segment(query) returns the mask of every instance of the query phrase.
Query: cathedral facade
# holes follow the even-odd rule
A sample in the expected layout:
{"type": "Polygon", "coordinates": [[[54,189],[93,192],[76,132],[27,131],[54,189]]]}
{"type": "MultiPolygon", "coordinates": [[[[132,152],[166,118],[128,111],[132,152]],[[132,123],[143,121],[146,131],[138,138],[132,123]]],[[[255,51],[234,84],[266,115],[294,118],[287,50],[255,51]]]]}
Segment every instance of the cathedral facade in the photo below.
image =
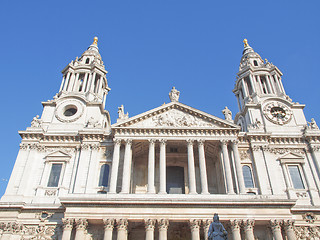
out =
{"type": "Polygon", "coordinates": [[[63,69],[63,77],[59,92],[50,100],[43,103],[43,113],[32,120],[30,128],[19,132],[22,139],[19,152],[5,193],[0,202],[0,239],[53,239],[72,240],[93,239],[116,240],[194,240],[207,239],[207,233],[214,213],[218,213],[228,233],[228,239],[239,240],[269,240],[320,239],[320,131],[314,119],[307,123],[303,111],[304,105],[293,101],[285,92],[279,69],[256,53],[246,40],[233,92],[238,100],[239,112],[233,117],[227,106],[223,111],[225,120],[178,102],[180,93],[174,86],[169,94],[170,102],[151,110],[129,118],[122,105],[118,110],[119,116],[116,123],[112,124],[105,103],[109,90],[105,68],[95,39],[87,50],[63,69]]]}

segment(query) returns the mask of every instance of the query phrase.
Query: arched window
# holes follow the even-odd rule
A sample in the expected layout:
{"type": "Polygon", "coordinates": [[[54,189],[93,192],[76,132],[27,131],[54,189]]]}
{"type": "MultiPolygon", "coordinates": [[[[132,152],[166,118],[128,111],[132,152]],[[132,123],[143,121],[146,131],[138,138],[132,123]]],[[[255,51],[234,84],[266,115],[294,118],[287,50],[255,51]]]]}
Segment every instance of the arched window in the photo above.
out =
{"type": "Polygon", "coordinates": [[[256,60],[252,61],[254,62],[254,66],[258,66],[258,64],[256,60]]]}
{"type": "Polygon", "coordinates": [[[107,164],[103,164],[101,167],[100,171],[99,186],[107,187],[108,185],[109,169],[109,165],[107,164]]]}
{"type": "Polygon", "coordinates": [[[254,188],[254,184],[252,174],[251,168],[249,166],[245,165],[242,167],[244,180],[245,186],[247,188],[254,188]]]}
{"type": "Polygon", "coordinates": [[[88,64],[89,64],[90,59],[88,58],[87,58],[85,63],[88,64]]]}

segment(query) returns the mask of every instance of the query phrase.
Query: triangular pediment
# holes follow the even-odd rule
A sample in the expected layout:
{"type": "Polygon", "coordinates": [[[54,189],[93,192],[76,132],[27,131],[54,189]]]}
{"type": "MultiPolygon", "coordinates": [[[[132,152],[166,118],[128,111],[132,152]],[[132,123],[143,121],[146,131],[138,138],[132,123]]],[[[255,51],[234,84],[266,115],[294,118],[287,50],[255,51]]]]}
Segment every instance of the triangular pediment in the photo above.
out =
{"type": "Polygon", "coordinates": [[[240,127],[232,123],[188,106],[178,102],[172,102],[167,104],[130,118],[123,121],[119,123],[113,124],[112,127],[119,128],[125,127],[136,128],[217,128],[231,128],[236,129],[240,127]]]}
{"type": "Polygon", "coordinates": [[[63,161],[68,161],[71,157],[70,155],[60,150],[56,151],[55,151],[49,154],[45,157],[46,160],[63,161]]]}
{"type": "Polygon", "coordinates": [[[289,152],[287,153],[286,153],[279,157],[279,159],[304,159],[302,155],[301,157],[301,155],[296,153],[289,152]]]}

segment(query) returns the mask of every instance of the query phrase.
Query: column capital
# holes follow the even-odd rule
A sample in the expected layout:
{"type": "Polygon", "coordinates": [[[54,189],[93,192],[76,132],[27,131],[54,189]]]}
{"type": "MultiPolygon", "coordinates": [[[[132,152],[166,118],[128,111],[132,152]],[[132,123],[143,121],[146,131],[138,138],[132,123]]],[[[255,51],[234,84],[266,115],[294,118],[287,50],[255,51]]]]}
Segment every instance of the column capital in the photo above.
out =
{"type": "Polygon", "coordinates": [[[231,142],[233,146],[237,146],[239,144],[239,140],[238,139],[235,139],[231,140],[231,142]]]}
{"type": "Polygon", "coordinates": [[[202,223],[205,229],[207,226],[209,229],[209,227],[213,221],[212,219],[204,219],[206,220],[202,220],[202,223]]]}
{"type": "Polygon", "coordinates": [[[244,227],[244,230],[247,231],[253,231],[254,223],[255,222],[254,219],[245,219],[247,220],[243,220],[242,223],[244,227]]]}
{"type": "Polygon", "coordinates": [[[294,230],[294,220],[290,219],[285,219],[287,220],[283,220],[283,225],[286,231],[287,230],[294,230]]]}
{"type": "Polygon", "coordinates": [[[88,224],[88,223],[87,219],[81,218],[80,219],[76,219],[75,222],[77,231],[78,229],[85,230],[87,228],[88,224]]]}
{"type": "Polygon", "coordinates": [[[158,220],[158,229],[161,230],[167,230],[169,225],[169,221],[166,219],[162,219],[158,220]]]}
{"type": "Polygon", "coordinates": [[[118,231],[119,230],[127,230],[128,222],[128,220],[126,219],[117,219],[116,222],[118,231]]]}
{"type": "Polygon", "coordinates": [[[132,143],[132,139],[125,139],[125,141],[126,145],[130,145],[131,147],[132,143]]]}
{"type": "Polygon", "coordinates": [[[123,139],[114,138],[113,140],[114,144],[120,145],[122,140],[123,139]]]}
{"type": "Polygon", "coordinates": [[[237,230],[235,231],[240,231],[241,225],[241,220],[235,219],[234,219],[230,220],[230,222],[231,230],[233,231],[237,230]]]}
{"type": "Polygon", "coordinates": [[[189,226],[190,224],[191,231],[196,230],[198,230],[200,226],[201,222],[200,220],[196,219],[190,219],[189,222],[189,226]]]}
{"type": "Polygon", "coordinates": [[[154,144],[156,141],[156,139],[148,139],[149,144],[154,144]]]}
{"type": "Polygon", "coordinates": [[[190,144],[192,147],[195,140],[193,139],[188,139],[186,140],[187,142],[188,147],[190,144]]]}
{"type": "Polygon", "coordinates": [[[229,140],[222,139],[224,140],[220,140],[221,145],[223,146],[228,144],[229,140]]]}
{"type": "Polygon", "coordinates": [[[155,227],[156,220],[152,219],[146,219],[144,220],[145,226],[146,231],[151,230],[153,231],[155,227]]]}
{"type": "Polygon", "coordinates": [[[115,221],[114,219],[103,219],[104,227],[105,230],[113,230],[115,221]]]}
{"type": "Polygon", "coordinates": [[[269,221],[270,226],[272,230],[272,231],[281,230],[281,225],[283,221],[284,220],[275,219],[273,219],[269,221]]]}
{"type": "Polygon", "coordinates": [[[159,140],[160,144],[165,145],[166,145],[167,141],[167,139],[161,139],[159,140]]]}
{"type": "Polygon", "coordinates": [[[203,146],[205,142],[205,140],[203,139],[197,139],[198,146],[203,146]]]}
{"type": "Polygon", "coordinates": [[[72,218],[62,218],[63,229],[66,230],[72,230],[73,228],[73,227],[75,220],[72,218]]]}

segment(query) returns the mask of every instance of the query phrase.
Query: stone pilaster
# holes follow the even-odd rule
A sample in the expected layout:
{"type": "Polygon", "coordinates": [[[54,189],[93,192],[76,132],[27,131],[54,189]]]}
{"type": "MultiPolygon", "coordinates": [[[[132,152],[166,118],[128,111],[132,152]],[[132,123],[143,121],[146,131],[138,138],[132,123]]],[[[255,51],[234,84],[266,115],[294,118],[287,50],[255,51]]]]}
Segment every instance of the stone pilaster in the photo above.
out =
{"type": "Polygon", "coordinates": [[[159,221],[158,219],[158,224],[159,236],[159,240],[167,240],[167,230],[169,225],[169,221],[166,219],[160,219],[159,221]]]}
{"type": "Polygon", "coordinates": [[[145,219],[145,224],[146,238],[144,239],[149,240],[154,240],[154,230],[156,221],[153,219],[145,219]]]}
{"type": "Polygon", "coordinates": [[[104,240],[112,240],[113,231],[114,227],[115,220],[113,219],[103,219],[104,227],[104,240]]]}
{"type": "Polygon", "coordinates": [[[85,232],[87,228],[88,224],[88,223],[87,219],[77,219],[75,220],[76,228],[75,240],[81,240],[85,239],[86,232],[85,234],[85,232]]]}
{"type": "Polygon", "coordinates": [[[241,226],[241,221],[239,220],[233,219],[235,220],[230,220],[230,224],[233,240],[241,240],[241,232],[240,234],[241,226]]]}
{"type": "Polygon", "coordinates": [[[68,218],[63,218],[62,221],[63,225],[63,229],[62,240],[69,240],[71,239],[71,235],[74,223],[74,219],[68,218]]]}
{"type": "Polygon", "coordinates": [[[191,231],[191,240],[200,240],[200,225],[201,221],[196,219],[190,219],[189,222],[190,227],[191,231]]]}
{"type": "Polygon", "coordinates": [[[118,219],[116,220],[117,226],[117,240],[127,240],[127,234],[128,220],[126,219],[118,219]]]}

